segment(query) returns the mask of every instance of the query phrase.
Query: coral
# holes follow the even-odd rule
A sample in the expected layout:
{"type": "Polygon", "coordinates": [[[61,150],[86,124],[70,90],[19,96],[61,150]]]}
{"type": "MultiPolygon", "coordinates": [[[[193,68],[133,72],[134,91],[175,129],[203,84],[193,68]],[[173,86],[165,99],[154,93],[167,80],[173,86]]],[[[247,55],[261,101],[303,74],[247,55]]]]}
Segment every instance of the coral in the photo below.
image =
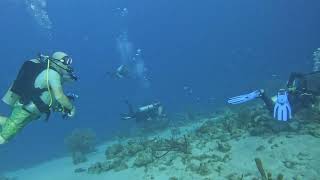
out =
{"type": "Polygon", "coordinates": [[[65,138],[65,143],[67,146],[69,150],[73,155],[72,157],[76,159],[73,159],[74,162],[79,162],[83,161],[84,158],[85,160],[85,155],[91,152],[95,151],[96,141],[96,136],[94,132],[92,130],[88,129],[75,129],[71,134],[71,135],[65,138]]]}
{"type": "Polygon", "coordinates": [[[90,167],[88,169],[88,173],[91,174],[99,174],[105,171],[107,171],[111,169],[110,166],[111,165],[106,162],[106,163],[97,162],[99,163],[96,163],[90,167]]]}
{"type": "Polygon", "coordinates": [[[153,153],[152,155],[152,150],[149,148],[144,151],[142,151],[138,153],[136,158],[134,162],[134,166],[139,167],[145,166],[153,162],[154,160],[153,153]]]}
{"type": "Polygon", "coordinates": [[[125,169],[128,167],[127,165],[120,160],[118,159],[111,161],[107,161],[100,163],[102,162],[98,162],[94,164],[90,167],[88,169],[88,173],[91,174],[101,174],[99,173],[110,171],[112,169],[120,170],[125,169]]]}
{"type": "Polygon", "coordinates": [[[123,153],[125,149],[124,149],[123,145],[119,144],[115,144],[111,146],[105,151],[106,158],[108,159],[112,159],[116,158],[123,153]]]}
{"type": "Polygon", "coordinates": [[[143,150],[144,150],[144,146],[141,144],[140,144],[133,142],[128,142],[127,149],[128,155],[133,156],[137,154],[139,152],[143,150]]]}
{"type": "Polygon", "coordinates": [[[155,158],[159,159],[163,157],[168,154],[168,153],[173,151],[182,153],[187,154],[191,153],[190,152],[190,147],[186,136],[184,136],[182,141],[178,139],[179,140],[173,139],[175,138],[167,139],[161,139],[153,141],[151,148],[155,157],[155,158]],[[157,154],[160,152],[165,152],[165,153],[159,156],[157,154]]]}
{"type": "MultiPolygon", "coordinates": [[[[257,169],[258,169],[261,176],[262,180],[272,180],[272,174],[270,172],[266,173],[265,168],[264,170],[263,164],[260,158],[255,158],[255,161],[257,169]]],[[[277,177],[277,180],[283,180],[284,178],[285,177],[281,174],[280,173],[277,177]]]]}
{"type": "Polygon", "coordinates": [[[73,171],[76,173],[82,173],[87,171],[87,169],[82,168],[78,168],[73,171]]]}

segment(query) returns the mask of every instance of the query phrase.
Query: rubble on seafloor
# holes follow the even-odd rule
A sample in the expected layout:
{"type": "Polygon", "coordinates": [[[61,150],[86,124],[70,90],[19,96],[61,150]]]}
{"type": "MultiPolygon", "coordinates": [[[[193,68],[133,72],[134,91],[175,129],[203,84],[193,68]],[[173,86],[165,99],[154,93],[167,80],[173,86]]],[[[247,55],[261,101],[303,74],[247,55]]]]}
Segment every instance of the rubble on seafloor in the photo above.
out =
{"type": "Polygon", "coordinates": [[[3,176],[0,175],[0,180],[17,180],[17,178],[14,178],[3,176]]]}
{"type": "MultiPolygon", "coordinates": [[[[306,119],[303,113],[311,114],[308,112],[303,112],[291,123],[282,123],[273,120],[264,108],[258,106],[254,108],[245,107],[234,110],[227,109],[222,113],[217,114],[213,118],[209,118],[203,121],[191,131],[181,133],[178,127],[171,128],[171,137],[131,138],[125,141],[114,144],[108,147],[105,152],[105,159],[90,166],[85,172],[92,174],[98,174],[112,170],[117,171],[121,171],[130,168],[145,168],[145,173],[151,168],[158,168],[159,171],[165,171],[173,167],[178,163],[184,167],[185,171],[193,173],[206,178],[204,179],[211,180],[207,176],[213,173],[220,175],[224,168],[224,164],[228,163],[231,159],[232,147],[230,143],[231,140],[237,141],[242,138],[253,136],[260,136],[268,139],[271,149],[279,146],[275,141],[277,133],[286,133],[287,139],[294,135],[310,135],[320,139],[320,126],[318,121],[320,114],[316,114],[313,116],[319,116],[306,119]],[[203,151],[206,148],[210,150],[203,151]]],[[[252,157],[252,161],[256,161],[257,171],[262,175],[259,177],[255,174],[243,172],[243,174],[235,173],[228,174],[225,178],[229,180],[239,180],[249,178],[255,180],[261,179],[266,180],[276,179],[279,180],[283,179],[285,175],[280,174],[273,178],[271,173],[264,170],[261,159],[252,157]]],[[[284,166],[289,169],[294,169],[298,162],[291,160],[283,161],[284,166]]],[[[307,157],[307,154],[300,153],[296,155],[297,160],[307,157]]],[[[263,151],[267,148],[261,144],[255,151],[263,151]]],[[[171,180],[179,179],[178,177],[172,176],[171,180]]],[[[82,172],[85,169],[77,169],[82,172]]]]}

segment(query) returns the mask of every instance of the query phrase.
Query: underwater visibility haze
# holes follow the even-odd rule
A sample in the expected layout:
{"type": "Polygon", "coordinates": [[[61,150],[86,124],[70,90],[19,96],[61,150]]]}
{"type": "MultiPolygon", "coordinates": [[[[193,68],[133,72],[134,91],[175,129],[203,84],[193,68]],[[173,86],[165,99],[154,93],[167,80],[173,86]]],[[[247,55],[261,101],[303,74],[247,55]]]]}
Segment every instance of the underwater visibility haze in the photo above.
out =
{"type": "Polygon", "coordinates": [[[209,0],[195,1],[187,0],[163,1],[95,0],[0,0],[0,50],[1,54],[0,87],[1,98],[10,90],[19,96],[19,100],[10,105],[0,101],[0,180],[49,180],[53,179],[70,180],[129,179],[181,180],[198,179],[251,179],[269,179],[266,174],[272,174],[273,179],[320,180],[320,96],[320,1],[279,0],[209,0]],[[40,110],[38,101],[52,112],[47,121],[45,112],[40,110]],[[33,62],[30,69],[22,69],[24,62],[33,62]]]}

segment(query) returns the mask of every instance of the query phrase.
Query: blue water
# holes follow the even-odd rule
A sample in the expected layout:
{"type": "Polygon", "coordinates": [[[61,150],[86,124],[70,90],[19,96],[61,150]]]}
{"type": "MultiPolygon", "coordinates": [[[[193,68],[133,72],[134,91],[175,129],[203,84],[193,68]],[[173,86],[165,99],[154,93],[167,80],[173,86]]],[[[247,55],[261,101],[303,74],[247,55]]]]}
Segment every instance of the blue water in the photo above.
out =
{"type": "MultiPolygon", "coordinates": [[[[128,99],[136,105],[149,103],[158,100],[162,102],[169,113],[179,112],[190,106],[200,111],[212,111],[224,105],[225,98],[258,88],[269,88],[273,82],[285,82],[291,71],[307,72],[312,70],[312,53],[320,44],[320,1],[316,0],[270,0],[266,1],[246,0],[204,0],[200,1],[182,0],[163,0],[159,1],[141,0],[137,1],[127,0],[89,0],[47,0],[46,11],[53,25],[50,29],[40,24],[25,3],[17,0],[0,0],[0,67],[0,93],[4,94],[15,77],[20,66],[24,61],[33,58],[40,52],[50,54],[57,50],[65,51],[73,57],[76,71],[80,77],[80,82],[66,88],[79,94],[80,98],[76,103],[78,110],[76,118],[72,120],[62,120],[59,114],[52,117],[48,123],[37,121],[31,123],[11,142],[0,147],[0,171],[25,167],[67,154],[63,139],[75,128],[93,128],[101,141],[111,138],[115,133],[128,131],[135,124],[119,121],[119,114],[127,111],[123,100],[128,99]],[[114,81],[106,76],[106,72],[120,65],[120,56],[117,50],[116,39],[123,30],[127,30],[129,39],[136,49],[141,47],[150,87],[145,87],[136,80],[114,81]],[[120,16],[118,8],[128,8],[129,12],[125,20],[120,16]],[[184,85],[193,88],[193,95],[187,95],[183,89],[184,85]]],[[[1,114],[7,115],[11,111],[5,104],[0,103],[1,114]]]]}

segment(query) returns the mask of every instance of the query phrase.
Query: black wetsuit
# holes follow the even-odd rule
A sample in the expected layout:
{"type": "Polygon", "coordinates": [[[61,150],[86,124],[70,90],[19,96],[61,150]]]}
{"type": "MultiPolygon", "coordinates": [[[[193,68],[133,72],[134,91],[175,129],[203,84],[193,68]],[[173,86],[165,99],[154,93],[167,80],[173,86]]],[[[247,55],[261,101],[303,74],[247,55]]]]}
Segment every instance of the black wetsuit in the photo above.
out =
{"type": "MultiPolygon", "coordinates": [[[[320,71],[316,71],[318,72],[307,73],[309,74],[295,73],[291,73],[287,86],[288,92],[288,98],[291,105],[295,112],[303,108],[307,108],[316,103],[316,97],[320,95],[320,71]],[[295,90],[290,90],[293,88],[295,90]]],[[[270,97],[267,96],[265,92],[261,94],[261,99],[263,100],[267,107],[270,112],[273,112],[274,104],[270,97]]]]}

